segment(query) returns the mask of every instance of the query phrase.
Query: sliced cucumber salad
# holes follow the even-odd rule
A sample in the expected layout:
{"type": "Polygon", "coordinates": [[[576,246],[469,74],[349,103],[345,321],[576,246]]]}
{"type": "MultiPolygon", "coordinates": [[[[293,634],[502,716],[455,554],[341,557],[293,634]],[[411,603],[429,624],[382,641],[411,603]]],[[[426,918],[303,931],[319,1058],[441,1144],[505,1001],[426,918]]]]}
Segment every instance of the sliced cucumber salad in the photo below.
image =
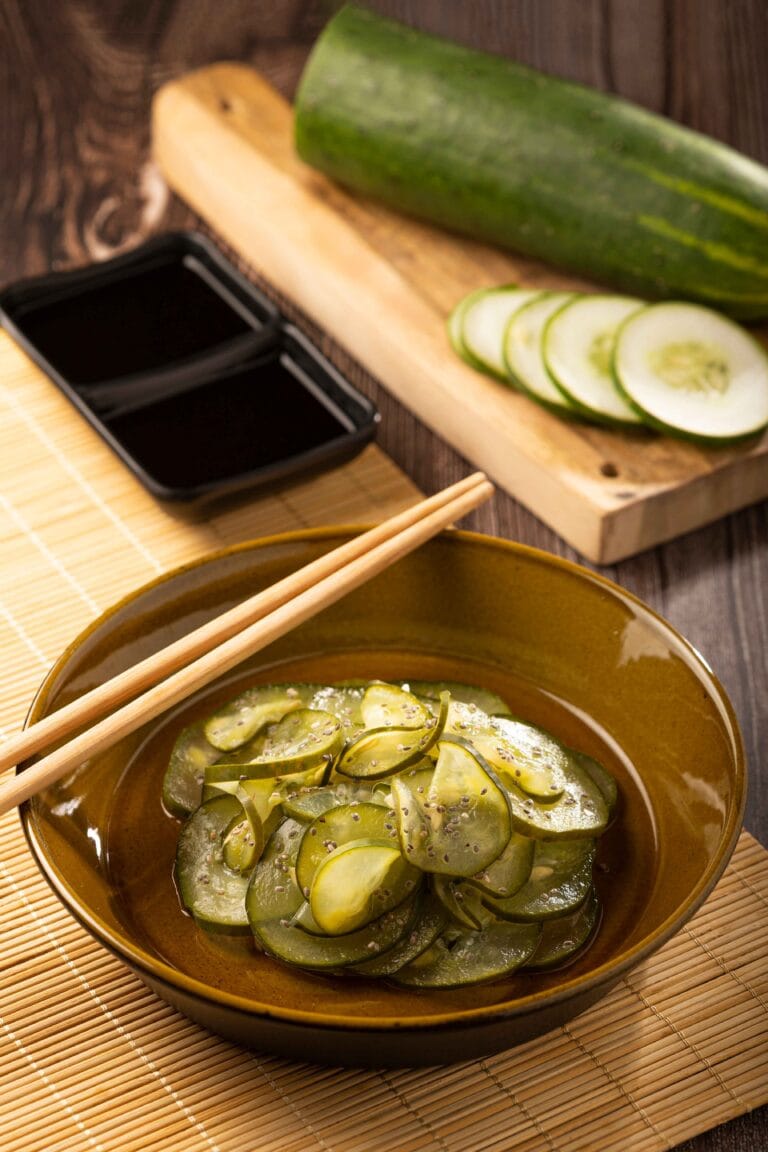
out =
{"type": "Polygon", "coordinates": [[[165,808],[181,821],[174,875],[182,907],[208,932],[251,934],[257,947],[276,959],[314,972],[346,971],[421,988],[449,988],[501,978],[521,967],[536,969],[565,963],[591,939],[600,919],[593,870],[598,840],[611,821],[617,800],[616,783],[604,767],[538,728],[515,719],[503,699],[483,689],[452,683],[372,683],[258,685],[179,734],[162,784],[165,808]]]}
{"type": "Polygon", "coordinates": [[[756,436],[768,427],[768,355],[762,345],[740,326],[709,307],[679,302],[652,304],[627,296],[537,291],[508,287],[475,291],[458,303],[448,320],[451,345],[472,366],[526,392],[534,400],[558,414],[622,428],[648,427],[670,435],[718,445],[756,436]]]}

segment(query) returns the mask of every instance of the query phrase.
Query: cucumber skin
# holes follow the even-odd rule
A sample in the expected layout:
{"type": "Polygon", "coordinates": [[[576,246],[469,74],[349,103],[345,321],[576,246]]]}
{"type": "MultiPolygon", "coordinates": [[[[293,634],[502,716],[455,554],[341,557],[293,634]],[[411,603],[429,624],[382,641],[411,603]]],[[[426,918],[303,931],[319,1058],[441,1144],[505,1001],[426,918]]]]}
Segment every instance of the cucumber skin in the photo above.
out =
{"type": "Polygon", "coordinates": [[[768,316],[768,170],[725,146],[613,96],[536,72],[506,59],[459,46],[352,7],[345,7],[329,22],[316,43],[302,77],[296,99],[295,144],[301,158],[339,182],[405,212],[451,229],[598,279],[635,294],[698,300],[739,319],[756,320],[768,316]]]}

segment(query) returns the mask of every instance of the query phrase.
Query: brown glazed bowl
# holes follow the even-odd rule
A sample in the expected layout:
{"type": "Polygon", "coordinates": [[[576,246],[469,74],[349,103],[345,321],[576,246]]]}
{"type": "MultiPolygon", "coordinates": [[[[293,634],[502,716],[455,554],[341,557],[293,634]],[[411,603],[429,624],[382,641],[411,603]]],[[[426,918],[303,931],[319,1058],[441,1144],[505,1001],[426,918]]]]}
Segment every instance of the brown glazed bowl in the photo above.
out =
{"type": "MultiPolygon", "coordinates": [[[[595,1004],[628,971],[666,942],[695,913],[724,870],[740,830],[745,791],[744,753],[733,709],[710,669],[684,639],[632,595],[585,569],[530,548],[463,532],[449,531],[250,660],[239,672],[120,743],[22,807],[29,845],[44,875],[69,911],[155,991],[208,1029],[252,1048],[332,1065],[406,1066],[444,1064],[498,1051],[551,1030],[595,1004]],[[175,733],[193,717],[234,695],[249,681],[343,680],[351,677],[459,679],[500,692],[518,715],[551,729],[569,744],[601,759],[620,778],[619,814],[602,841],[597,878],[604,914],[595,942],[570,966],[544,973],[521,973],[487,986],[435,992],[411,991],[361,977],[308,975],[255,952],[249,938],[206,935],[180,909],[171,874],[179,824],[161,809],[161,780],[175,733]]],[[[154,581],[105,614],[70,646],[45,680],[30,712],[30,723],[339,543],[355,530],[323,529],[268,538],[215,554],[154,581]]]]}

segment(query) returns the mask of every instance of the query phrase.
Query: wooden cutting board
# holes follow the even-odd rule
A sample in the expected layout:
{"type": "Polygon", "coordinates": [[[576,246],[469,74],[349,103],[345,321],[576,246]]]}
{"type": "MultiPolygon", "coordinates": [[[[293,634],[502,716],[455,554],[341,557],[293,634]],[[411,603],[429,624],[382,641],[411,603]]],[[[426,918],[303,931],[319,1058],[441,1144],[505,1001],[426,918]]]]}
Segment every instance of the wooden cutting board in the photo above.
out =
{"type": "Polygon", "coordinates": [[[513,282],[536,287],[591,287],[536,264],[447,234],[351,196],[300,162],[292,148],[292,108],[256,72],[240,64],[217,64],[171,82],[158,92],[153,107],[154,154],[170,186],[263,276],[341,344],[384,386],[465,456],[593,562],[607,565],[768,496],[768,436],[745,446],[713,450],[645,433],[631,434],[561,421],[520,394],[465,367],[452,352],[445,333],[445,317],[463,293],[481,286],[513,282]]]}

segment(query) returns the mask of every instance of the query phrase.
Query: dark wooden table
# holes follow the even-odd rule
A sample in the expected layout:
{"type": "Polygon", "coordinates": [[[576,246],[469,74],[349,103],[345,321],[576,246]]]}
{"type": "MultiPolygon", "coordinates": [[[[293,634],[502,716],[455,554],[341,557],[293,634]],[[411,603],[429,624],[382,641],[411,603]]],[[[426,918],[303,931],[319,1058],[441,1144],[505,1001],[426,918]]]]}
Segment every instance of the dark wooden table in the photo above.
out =
{"type": "MultiPolygon", "coordinates": [[[[129,248],[152,233],[196,223],[188,209],[169,195],[149,158],[149,105],[159,84],[187,70],[221,59],[239,59],[258,67],[287,97],[292,95],[311,43],[334,5],[316,0],[249,0],[0,0],[0,106],[3,110],[0,161],[0,282],[102,258],[129,248]]],[[[725,142],[768,165],[768,11],[765,0],[404,0],[376,0],[372,5],[383,13],[471,45],[503,53],[538,68],[620,94],[725,142]]],[[[667,617],[706,657],[730,694],[740,719],[752,771],[745,826],[768,846],[768,505],[764,503],[604,571],[667,617]]],[[[327,340],[326,349],[382,410],[380,445],[425,491],[433,491],[466,473],[468,465],[327,340]]],[[[475,528],[579,559],[560,539],[512,499],[500,493],[469,521],[475,528]]],[[[757,1152],[768,1147],[768,1109],[761,1109],[683,1145],[687,1152],[757,1152]]]]}

